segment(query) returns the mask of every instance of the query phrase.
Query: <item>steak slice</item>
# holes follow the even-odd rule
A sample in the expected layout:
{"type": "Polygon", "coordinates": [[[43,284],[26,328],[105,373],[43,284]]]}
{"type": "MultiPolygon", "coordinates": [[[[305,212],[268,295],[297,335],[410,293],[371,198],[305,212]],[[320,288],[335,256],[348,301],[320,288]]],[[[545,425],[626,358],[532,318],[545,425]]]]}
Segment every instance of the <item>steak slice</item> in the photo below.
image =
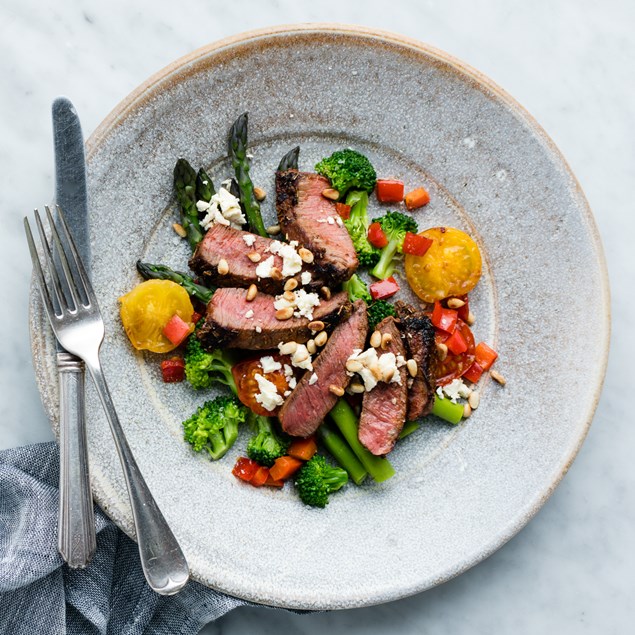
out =
{"type": "Polygon", "coordinates": [[[335,406],[338,396],[330,391],[330,385],[345,390],[351,380],[346,371],[346,361],[355,349],[363,349],[366,341],[368,327],[366,305],[361,299],[354,302],[351,316],[334,330],[322,351],[313,362],[313,372],[307,370],[280,410],[279,417],[283,430],[292,436],[306,437],[314,433],[330,410],[335,406]],[[315,372],[318,381],[311,383],[311,378],[315,372]]]}
{"type": "MultiPolygon", "coordinates": [[[[361,443],[374,455],[385,455],[392,450],[406,420],[407,402],[407,373],[405,365],[398,369],[401,380],[401,384],[394,382],[388,383],[381,381],[370,391],[364,394],[360,419],[358,437],[361,443]]],[[[377,350],[378,354],[389,352],[405,357],[405,348],[395,318],[391,316],[385,318],[377,325],[375,330],[383,334],[389,333],[392,337],[392,341],[382,350],[377,350]]]]}
{"type": "Polygon", "coordinates": [[[358,259],[351,239],[336,210],[334,202],[322,196],[322,190],[332,187],[327,179],[317,174],[290,170],[276,173],[276,201],[278,218],[282,231],[291,240],[296,240],[314,254],[314,264],[316,276],[328,281],[329,285],[334,285],[350,278],[358,266],[358,259]]]}
{"type": "MultiPolygon", "coordinates": [[[[273,255],[273,266],[282,272],[283,266],[282,258],[267,251],[275,240],[215,223],[206,233],[190,260],[189,265],[192,270],[202,277],[206,284],[219,287],[247,287],[255,283],[259,290],[271,294],[281,293],[287,278],[276,279],[269,277],[258,278],[256,271],[259,264],[273,255]],[[224,275],[218,274],[218,265],[221,259],[226,260],[230,271],[224,275]],[[254,252],[260,254],[260,261],[252,262],[248,255],[254,252]],[[244,237],[253,237],[254,243],[250,246],[245,242],[244,237]]],[[[303,271],[310,271],[313,277],[307,287],[314,289],[324,286],[324,279],[320,280],[311,266],[303,264],[303,271]]],[[[300,284],[300,272],[294,276],[300,284]]]]}
{"type": "MultiPolygon", "coordinates": [[[[208,304],[204,324],[198,331],[198,336],[205,349],[212,350],[219,347],[258,350],[275,348],[280,342],[295,341],[301,343],[308,341],[313,335],[308,325],[312,320],[293,317],[287,320],[279,320],[275,317],[274,296],[258,293],[252,301],[246,301],[246,289],[230,288],[217,289],[208,304]]],[[[313,309],[313,319],[324,322],[328,330],[350,315],[351,305],[346,292],[335,293],[329,300],[323,300],[313,309]]]]}
{"type": "Polygon", "coordinates": [[[397,301],[395,306],[409,357],[415,360],[417,364],[417,374],[408,392],[408,398],[407,421],[414,421],[430,413],[434,403],[435,379],[433,372],[433,359],[436,354],[435,337],[435,330],[430,319],[425,313],[402,301],[397,301]]]}

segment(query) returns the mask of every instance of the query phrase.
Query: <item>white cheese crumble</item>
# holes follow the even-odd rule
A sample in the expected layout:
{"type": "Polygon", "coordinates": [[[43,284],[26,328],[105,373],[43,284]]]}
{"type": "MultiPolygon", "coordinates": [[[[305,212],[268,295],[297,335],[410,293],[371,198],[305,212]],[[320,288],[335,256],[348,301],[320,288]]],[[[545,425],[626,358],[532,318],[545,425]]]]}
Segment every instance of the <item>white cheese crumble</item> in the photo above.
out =
{"type": "Polygon", "coordinates": [[[271,271],[274,266],[274,257],[273,255],[268,258],[260,262],[256,268],[256,276],[259,278],[266,278],[271,277],[271,271]]]}
{"type": "Polygon", "coordinates": [[[259,391],[255,396],[256,401],[262,405],[267,411],[272,411],[277,407],[283,404],[284,400],[282,396],[278,394],[277,389],[274,383],[268,380],[263,376],[257,373],[254,376],[257,382],[259,391]]]}
{"type": "Polygon", "coordinates": [[[286,378],[293,376],[293,371],[292,367],[288,364],[284,364],[284,373],[286,378]]]}
{"type": "Polygon", "coordinates": [[[284,243],[279,241],[275,241],[269,246],[268,250],[273,254],[275,254],[281,257],[283,262],[282,269],[282,273],[283,277],[289,277],[301,271],[303,262],[296,249],[298,243],[294,241],[290,243],[284,243]]]}
{"type": "Polygon", "coordinates": [[[312,321],[313,317],[313,309],[321,304],[317,293],[308,293],[303,289],[293,290],[294,299],[290,301],[285,298],[281,295],[275,297],[274,308],[278,310],[290,307],[294,308],[294,317],[298,318],[305,317],[312,321]]]}
{"type": "MultiPolygon", "coordinates": [[[[393,353],[388,352],[378,356],[377,349],[372,347],[364,351],[356,348],[346,361],[355,361],[361,364],[362,368],[356,372],[362,379],[366,392],[370,391],[376,386],[379,381],[387,381],[401,385],[401,375],[398,369],[400,366],[401,359],[405,363],[402,356],[397,356],[393,353]]],[[[352,376],[356,373],[347,372],[348,376],[352,376]]]]}
{"type": "Polygon", "coordinates": [[[260,364],[264,373],[268,373],[276,371],[282,369],[282,364],[274,359],[273,356],[265,356],[260,359],[260,364]]]}
{"type": "Polygon", "coordinates": [[[254,314],[254,311],[251,309],[245,313],[245,317],[248,319],[249,319],[253,318],[254,314]]]}
{"type": "Polygon", "coordinates": [[[311,272],[307,271],[303,271],[300,276],[301,280],[301,284],[304,286],[308,285],[311,282],[312,276],[311,272]]]}
{"type": "Polygon", "coordinates": [[[457,378],[453,380],[453,381],[446,385],[437,389],[437,393],[441,397],[447,396],[455,404],[459,398],[468,398],[471,391],[461,379],[457,378]]]}
{"type": "Polygon", "coordinates": [[[206,230],[216,223],[228,226],[239,230],[246,221],[241,209],[239,200],[229,192],[229,190],[222,186],[217,193],[213,195],[209,203],[201,200],[197,201],[196,205],[198,212],[207,212],[200,224],[206,230]]]}
{"type": "Polygon", "coordinates": [[[246,233],[242,234],[242,238],[246,245],[249,247],[253,246],[256,240],[256,236],[252,234],[246,233]]]}
{"type": "Polygon", "coordinates": [[[312,385],[318,382],[318,377],[316,373],[314,371],[309,380],[308,385],[312,385]]]}
{"type": "Polygon", "coordinates": [[[311,356],[307,348],[304,344],[298,344],[296,350],[291,356],[291,362],[293,366],[307,370],[311,371],[313,370],[311,356]]]}
{"type": "Polygon", "coordinates": [[[296,377],[292,375],[292,376],[287,379],[287,382],[290,389],[294,389],[296,387],[297,383],[296,377]]]}
{"type": "Polygon", "coordinates": [[[391,352],[383,353],[378,359],[378,364],[382,378],[391,377],[390,383],[396,383],[401,385],[401,374],[398,372],[397,361],[395,354],[391,352]]]}
{"type": "Polygon", "coordinates": [[[255,329],[257,333],[261,333],[262,332],[262,328],[260,326],[256,326],[255,329]]]}

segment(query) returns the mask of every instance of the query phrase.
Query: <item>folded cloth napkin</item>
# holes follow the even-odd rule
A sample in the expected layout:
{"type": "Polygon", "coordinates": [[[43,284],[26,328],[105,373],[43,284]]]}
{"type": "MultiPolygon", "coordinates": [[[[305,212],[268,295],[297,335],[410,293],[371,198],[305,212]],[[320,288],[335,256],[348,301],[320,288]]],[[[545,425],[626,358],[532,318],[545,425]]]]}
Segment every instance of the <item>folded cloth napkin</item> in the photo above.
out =
{"type": "Polygon", "coordinates": [[[92,635],[176,635],[195,634],[207,623],[248,602],[217,592],[192,581],[176,596],[165,597],[154,593],[145,582],[136,544],[122,532],[96,507],[97,550],[93,560],[84,570],[72,570],[64,564],[57,550],[57,532],[59,451],[56,442],[0,451],[0,633],[10,635],[92,635]]]}

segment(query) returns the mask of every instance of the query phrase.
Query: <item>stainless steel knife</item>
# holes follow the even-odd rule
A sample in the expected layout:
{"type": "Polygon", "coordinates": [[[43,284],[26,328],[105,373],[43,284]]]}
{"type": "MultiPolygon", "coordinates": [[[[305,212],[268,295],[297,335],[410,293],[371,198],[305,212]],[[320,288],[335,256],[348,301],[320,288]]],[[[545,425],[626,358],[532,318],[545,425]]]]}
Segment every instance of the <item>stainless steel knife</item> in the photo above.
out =
{"type": "MultiPolygon", "coordinates": [[[[96,549],[96,539],[92,495],[90,485],[85,418],[84,383],[84,366],[80,359],[68,353],[57,343],[57,365],[59,378],[60,462],[60,506],[58,528],[58,550],[71,568],[84,567],[89,563],[96,549]]],[[[54,100],[52,108],[55,160],[56,188],[56,202],[62,209],[85,267],[90,275],[90,249],[88,225],[88,205],[83,134],[77,113],[72,103],[65,96],[54,100]]]]}

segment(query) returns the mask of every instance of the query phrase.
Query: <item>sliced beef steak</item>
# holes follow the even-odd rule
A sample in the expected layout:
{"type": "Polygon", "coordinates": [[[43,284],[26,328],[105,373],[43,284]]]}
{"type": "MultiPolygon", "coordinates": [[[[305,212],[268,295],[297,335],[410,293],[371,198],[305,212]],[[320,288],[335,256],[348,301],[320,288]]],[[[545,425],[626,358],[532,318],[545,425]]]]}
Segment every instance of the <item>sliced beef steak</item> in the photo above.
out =
{"type": "Polygon", "coordinates": [[[402,301],[398,301],[395,305],[401,329],[408,353],[408,357],[414,359],[417,364],[417,374],[408,392],[408,398],[407,421],[414,421],[430,413],[434,402],[435,379],[433,375],[433,359],[436,354],[435,339],[435,330],[428,316],[421,311],[402,301]]]}
{"type": "Polygon", "coordinates": [[[355,349],[364,349],[368,327],[366,306],[363,301],[359,300],[353,304],[353,312],[347,320],[336,327],[323,349],[313,362],[313,372],[307,371],[285,402],[279,414],[279,418],[283,428],[289,435],[305,437],[314,433],[325,417],[335,404],[338,398],[330,389],[331,385],[345,390],[351,379],[346,372],[346,361],[355,349]],[[317,377],[317,381],[311,379],[314,373],[317,377]]]}
{"type": "Polygon", "coordinates": [[[295,240],[314,253],[316,276],[328,281],[330,286],[348,279],[358,267],[358,260],[352,241],[335,208],[335,203],[322,196],[322,191],[330,187],[329,181],[320,175],[291,170],[276,173],[276,199],[278,218],[283,232],[291,240],[295,240]]]}
{"type": "MultiPolygon", "coordinates": [[[[267,251],[275,240],[215,223],[207,232],[189,262],[190,268],[203,278],[207,284],[220,287],[247,287],[253,283],[263,292],[272,294],[281,293],[287,278],[258,277],[257,272],[258,265],[273,256],[273,266],[281,273],[283,268],[282,258],[267,251]],[[218,271],[218,266],[221,259],[226,261],[229,271],[222,276],[218,271]],[[254,253],[259,254],[260,260],[254,263],[248,256],[254,253]],[[245,238],[253,242],[250,246],[245,242],[245,238]]],[[[315,273],[312,266],[304,264],[302,270],[311,272],[312,278],[308,288],[316,289],[324,285],[324,279],[320,279],[315,273]]],[[[300,273],[294,276],[300,284],[300,273]]]]}
{"type": "MultiPolygon", "coordinates": [[[[258,293],[252,301],[246,301],[246,289],[230,288],[217,289],[207,307],[204,325],[198,331],[198,336],[204,347],[210,350],[220,347],[259,350],[275,348],[280,342],[294,341],[304,343],[313,336],[309,326],[310,320],[306,318],[291,318],[287,320],[279,320],[275,317],[274,296],[258,293]]],[[[314,308],[312,320],[319,320],[325,323],[327,330],[332,328],[350,315],[351,305],[346,292],[339,292],[327,300],[322,299],[320,305],[314,308]]]]}
{"type": "MultiPolygon", "coordinates": [[[[372,453],[376,455],[385,455],[391,451],[406,420],[407,402],[407,372],[404,364],[398,371],[402,383],[392,382],[388,383],[381,381],[369,392],[364,393],[358,436],[361,443],[372,453]]],[[[386,346],[384,350],[377,350],[378,354],[389,352],[406,357],[405,348],[395,319],[391,316],[381,321],[377,326],[375,330],[383,334],[389,333],[393,339],[386,346]]]]}

